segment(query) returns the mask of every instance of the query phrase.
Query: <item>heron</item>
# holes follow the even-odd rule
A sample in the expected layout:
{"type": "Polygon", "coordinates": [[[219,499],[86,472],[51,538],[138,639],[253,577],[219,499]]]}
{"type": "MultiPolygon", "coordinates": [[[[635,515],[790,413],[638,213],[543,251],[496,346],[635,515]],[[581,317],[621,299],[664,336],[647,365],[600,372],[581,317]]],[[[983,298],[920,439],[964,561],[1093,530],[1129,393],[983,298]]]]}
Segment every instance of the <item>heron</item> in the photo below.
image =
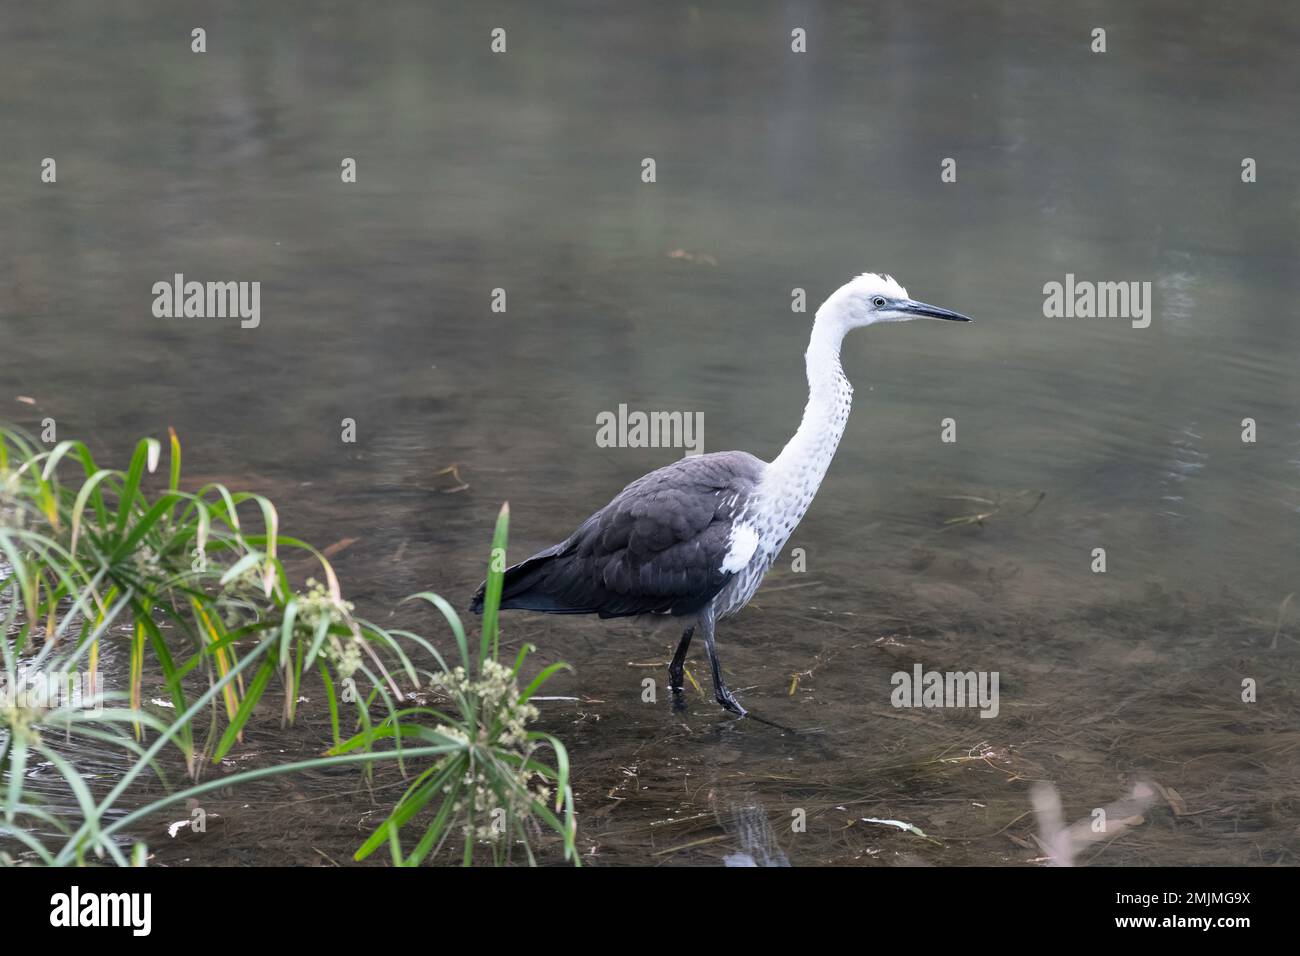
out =
{"type": "MultiPolygon", "coordinates": [[[[500,607],[557,614],[596,614],[601,618],[654,615],[683,619],[684,629],[668,669],[669,688],[680,702],[684,663],[696,629],[701,633],[710,664],[715,699],[724,709],[743,718],[747,713],[726,684],[715,644],[715,625],[747,605],[809,507],[829,467],[845,429],[854,392],[841,366],[841,342],[851,330],[880,323],[926,319],[971,322],[961,313],[917,301],[889,274],[864,273],[839,288],[817,309],[805,358],[809,395],[799,427],[780,453],[769,463],[740,450],[685,457],[633,481],[564,540],[505,570],[500,607]]],[[[482,613],[486,580],[472,599],[471,612],[482,613]]]]}

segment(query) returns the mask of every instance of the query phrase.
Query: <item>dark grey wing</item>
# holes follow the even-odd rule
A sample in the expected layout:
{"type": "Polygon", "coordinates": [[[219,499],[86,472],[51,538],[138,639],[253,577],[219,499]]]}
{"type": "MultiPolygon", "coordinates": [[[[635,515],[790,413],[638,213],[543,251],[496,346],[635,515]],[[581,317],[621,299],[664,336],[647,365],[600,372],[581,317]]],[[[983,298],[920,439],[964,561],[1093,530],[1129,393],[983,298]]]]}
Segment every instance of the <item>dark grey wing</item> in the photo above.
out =
{"type": "Polygon", "coordinates": [[[764,463],[745,452],[722,452],[679,460],[630,483],[609,504],[586,520],[567,540],[507,570],[501,606],[564,613],[597,613],[603,617],[653,613],[690,614],[707,604],[733,575],[722,570],[734,519],[742,512],[761,476],[764,463]]]}

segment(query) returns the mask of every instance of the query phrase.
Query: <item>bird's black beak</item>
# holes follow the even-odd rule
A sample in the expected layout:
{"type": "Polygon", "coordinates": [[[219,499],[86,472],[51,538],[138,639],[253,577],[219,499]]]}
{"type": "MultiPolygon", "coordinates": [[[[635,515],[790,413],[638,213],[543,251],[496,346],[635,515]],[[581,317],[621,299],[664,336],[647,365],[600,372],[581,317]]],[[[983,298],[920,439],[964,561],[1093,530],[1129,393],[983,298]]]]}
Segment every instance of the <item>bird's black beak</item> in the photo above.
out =
{"type": "Polygon", "coordinates": [[[964,322],[972,322],[971,318],[960,313],[913,300],[908,300],[899,304],[898,309],[915,315],[919,317],[964,322]]]}

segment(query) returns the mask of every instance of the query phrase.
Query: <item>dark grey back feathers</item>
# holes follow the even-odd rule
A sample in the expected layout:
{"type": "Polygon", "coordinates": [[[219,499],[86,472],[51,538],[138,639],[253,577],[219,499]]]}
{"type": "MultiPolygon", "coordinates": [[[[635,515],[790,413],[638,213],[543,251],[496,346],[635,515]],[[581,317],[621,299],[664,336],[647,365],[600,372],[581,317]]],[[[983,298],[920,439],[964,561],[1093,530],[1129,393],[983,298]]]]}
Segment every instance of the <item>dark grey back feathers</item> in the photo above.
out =
{"type": "MultiPolygon", "coordinates": [[[[589,517],[568,539],[505,571],[502,607],[561,613],[595,613],[607,617],[655,613],[690,615],[708,604],[733,575],[722,570],[734,520],[743,510],[761,476],[765,463],[746,452],[730,451],[682,459],[641,477],[624,488],[609,504],[589,517]]],[[[479,587],[470,610],[481,612],[484,585],[479,587]]]]}

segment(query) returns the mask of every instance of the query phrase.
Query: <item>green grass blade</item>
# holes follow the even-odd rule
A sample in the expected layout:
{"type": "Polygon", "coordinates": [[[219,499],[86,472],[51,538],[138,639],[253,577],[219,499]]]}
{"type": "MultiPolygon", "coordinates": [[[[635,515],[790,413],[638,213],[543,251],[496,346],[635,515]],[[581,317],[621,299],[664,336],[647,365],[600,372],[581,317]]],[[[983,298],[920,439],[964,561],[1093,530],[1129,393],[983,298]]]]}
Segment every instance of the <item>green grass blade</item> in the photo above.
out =
{"type": "Polygon", "coordinates": [[[241,702],[235,716],[226,729],[212,757],[212,764],[219,763],[233,746],[252,713],[253,708],[261,696],[275,670],[274,662],[268,659],[262,663],[241,702]]]}
{"type": "Polygon", "coordinates": [[[496,660],[498,648],[498,617],[504,576],[509,519],[509,502],[503,504],[498,516],[494,532],[485,589],[479,663],[487,658],[489,643],[492,648],[492,659],[496,660]]]}

